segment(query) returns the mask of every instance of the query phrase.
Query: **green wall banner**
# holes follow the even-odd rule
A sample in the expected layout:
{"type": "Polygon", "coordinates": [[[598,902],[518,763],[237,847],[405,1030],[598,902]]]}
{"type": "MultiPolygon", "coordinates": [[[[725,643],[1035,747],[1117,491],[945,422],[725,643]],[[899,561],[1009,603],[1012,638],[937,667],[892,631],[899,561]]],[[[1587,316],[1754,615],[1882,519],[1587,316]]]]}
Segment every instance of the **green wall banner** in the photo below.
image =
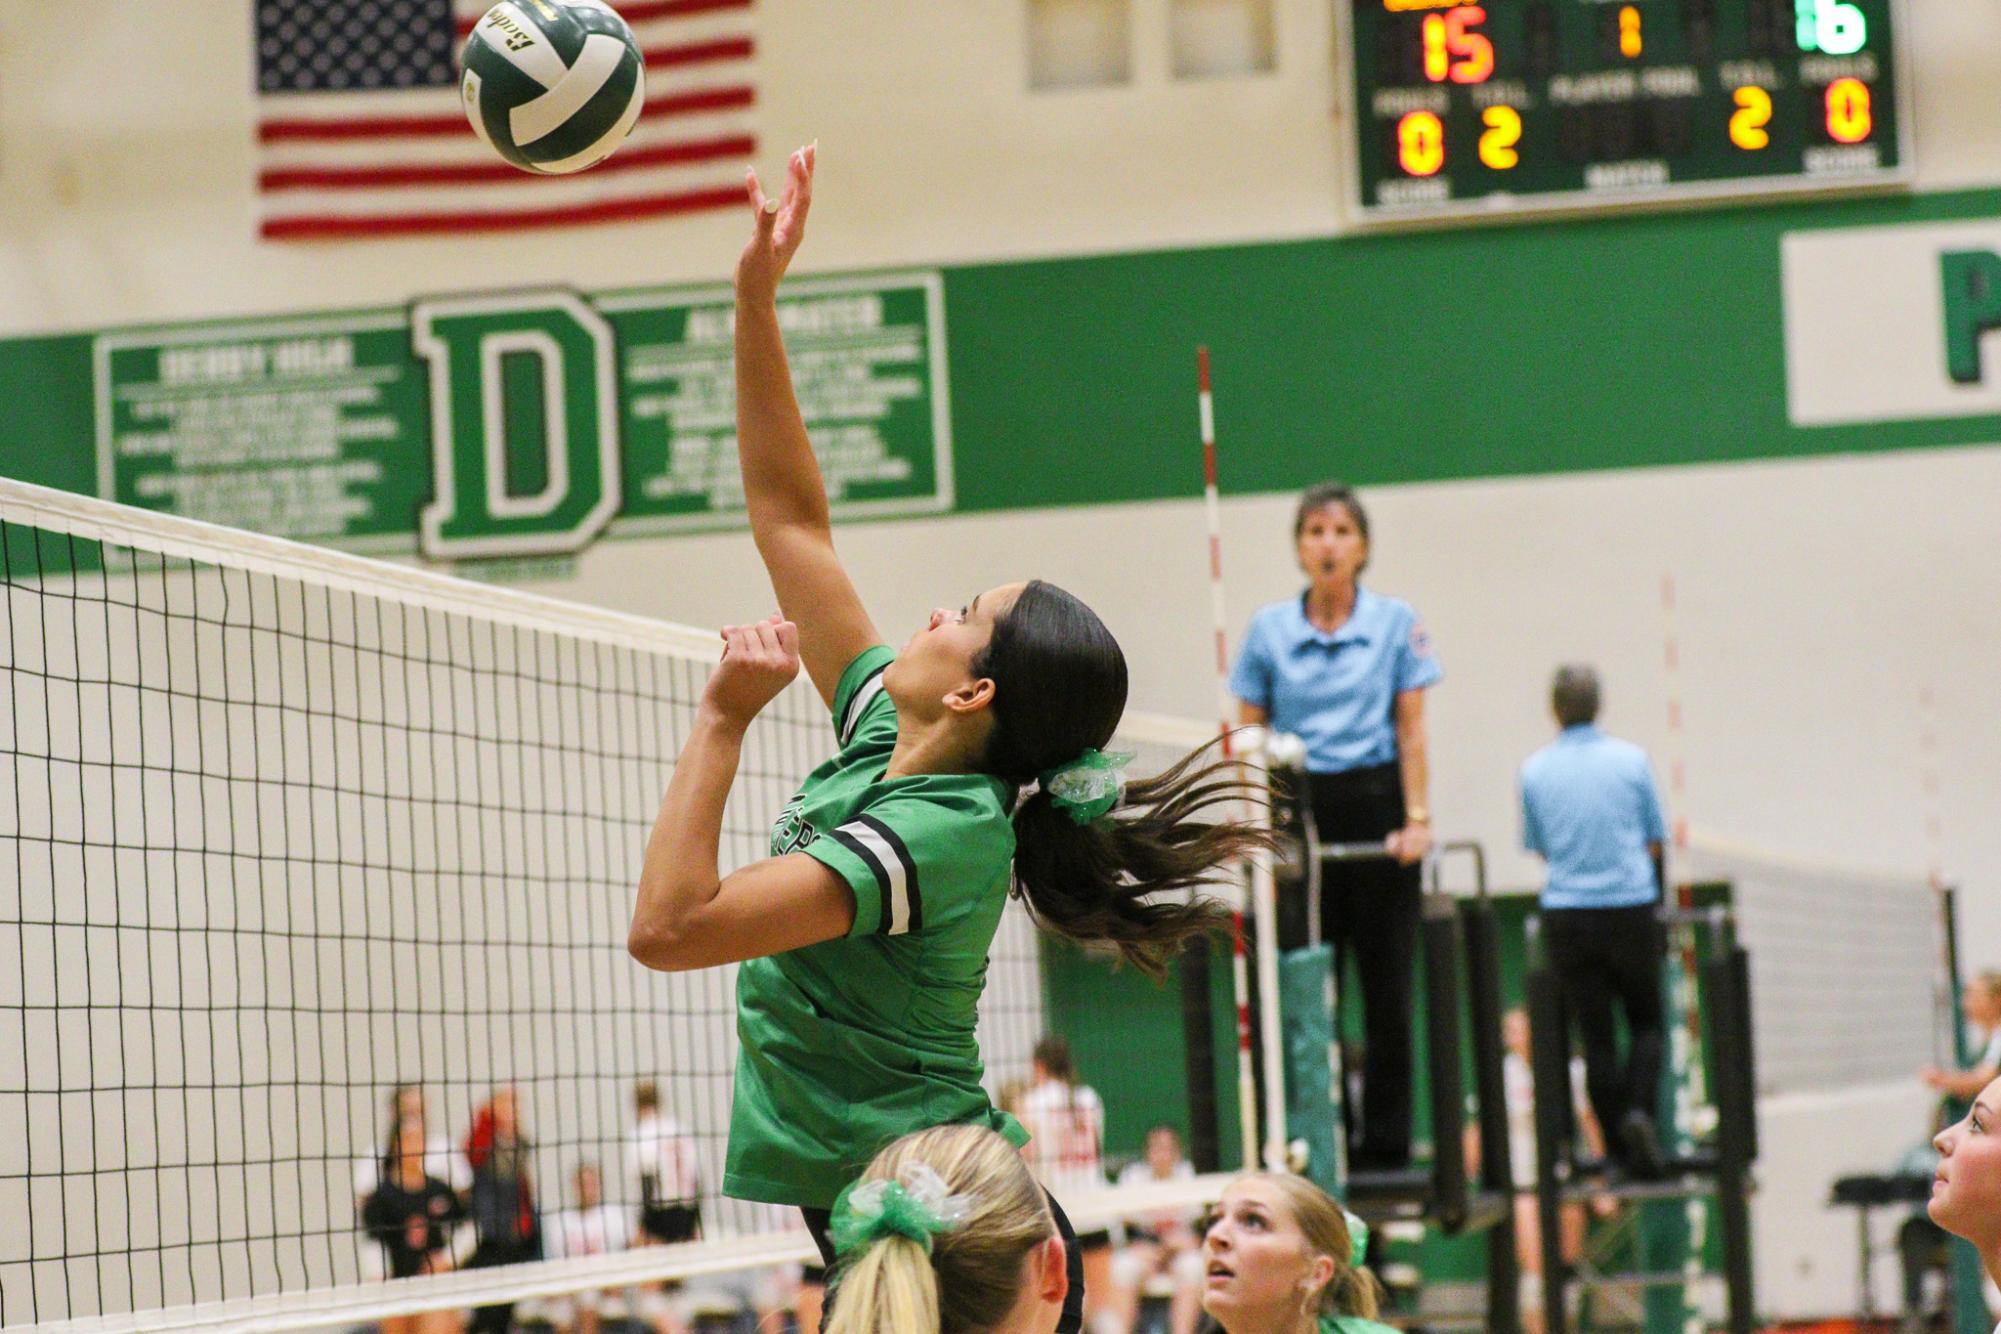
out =
{"type": "Polygon", "coordinates": [[[406,543],[414,536],[409,519],[430,492],[425,380],[411,354],[408,327],[399,312],[366,312],[294,321],[222,323],[140,332],[113,332],[91,340],[96,493],[107,499],[271,534],[320,538],[367,537],[389,531],[406,543]]]}
{"type": "MultiPolygon", "coordinates": [[[[77,401],[58,402],[0,429],[9,474],[212,522],[384,552],[420,549],[434,560],[573,553],[605,533],[650,533],[741,524],[743,504],[735,450],[732,295],[727,287],[626,292],[590,299],[564,288],[420,299],[405,310],[368,310],[273,321],[227,321],[0,343],[0,363],[21,380],[87,378],[89,423],[73,420],[77,401]],[[85,440],[95,442],[89,485],[53,461],[85,440]]],[[[838,515],[856,516],[949,510],[954,502],[942,278],[934,272],[789,283],[779,303],[800,403],[838,515]]]]}

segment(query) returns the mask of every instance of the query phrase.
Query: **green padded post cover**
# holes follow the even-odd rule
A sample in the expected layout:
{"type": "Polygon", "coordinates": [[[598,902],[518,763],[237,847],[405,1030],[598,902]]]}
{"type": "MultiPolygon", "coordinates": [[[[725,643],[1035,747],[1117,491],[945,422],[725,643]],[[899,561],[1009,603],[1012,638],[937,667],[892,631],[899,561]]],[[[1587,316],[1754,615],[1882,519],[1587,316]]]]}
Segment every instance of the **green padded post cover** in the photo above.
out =
{"type": "Polygon", "coordinates": [[[1345,1191],[1345,1157],[1340,1154],[1341,1094],[1333,1075],[1333,982],[1331,948],[1325,944],[1284,952],[1279,959],[1280,1004],[1286,1084],[1287,1142],[1305,1144],[1307,1157],[1300,1173],[1339,1198],[1345,1191]]]}

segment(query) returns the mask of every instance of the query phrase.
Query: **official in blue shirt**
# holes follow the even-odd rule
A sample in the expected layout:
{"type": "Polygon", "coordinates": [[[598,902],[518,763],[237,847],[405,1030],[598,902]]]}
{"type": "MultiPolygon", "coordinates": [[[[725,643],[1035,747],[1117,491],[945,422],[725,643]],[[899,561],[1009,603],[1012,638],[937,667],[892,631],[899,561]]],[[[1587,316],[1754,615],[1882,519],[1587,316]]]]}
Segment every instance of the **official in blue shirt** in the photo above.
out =
{"type": "MultiPolygon", "coordinates": [[[[1412,977],[1421,907],[1418,864],[1431,847],[1424,691],[1443,676],[1425,631],[1409,604],[1360,587],[1358,579],[1369,557],[1369,520],[1356,494],[1344,485],[1324,484],[1306,490],[1296,511],[1294,533],[1298,563],[1310,582],[1300,596],[1260,608],[1251,622],[1229,680],[1243,720],[1305,739],[1312,817],[1322,842],[1382,842],[1387,855],[1382,861],[1330,863],[1322,874],[1321,934],[1335,948],[1337,968],[1352,953],[1361,985],[1365,1039],[1361,1127],[1351,1161],[1360,1170],[1404,1167],[1409,1161],[1411,1122],[1412,977]]],[[[1302,943],[1309,904],[1283,904],[1278,934],[1282,947],[1302,943]]]]}
{"type": "Polygon", "coordinates": [[[1524,847],[1548,862],[1541,923],[1548,958],[1583,1041],[1588,1094],[1613,1154],[1632,1176],[1656,1178],[1664,1169],[1654,1115],[1659,1096],[1665,1034],[1660,969],[1667,943],[1657,910],[1663,883],[1665,822],[1647,756],[1639,746],[1601,733],[1595,723],[1601,698],[1598,677],[1589,666],[1567,665],[1556,672],[1551,699],[1561,733],[1522,764],[1520,776],[1524,847]],[[1616,1041],[1615,1008],[1623,1012],[1630,1041],[1622,1063],[1616,1041]]]}

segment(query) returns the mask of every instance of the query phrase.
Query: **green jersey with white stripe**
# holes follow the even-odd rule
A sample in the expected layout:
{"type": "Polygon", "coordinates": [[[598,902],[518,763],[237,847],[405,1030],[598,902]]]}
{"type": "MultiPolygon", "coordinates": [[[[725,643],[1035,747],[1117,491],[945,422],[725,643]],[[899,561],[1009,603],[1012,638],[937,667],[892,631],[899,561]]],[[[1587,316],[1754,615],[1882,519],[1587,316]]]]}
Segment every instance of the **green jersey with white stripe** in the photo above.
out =
{"type": "Polygon", "coordinates": [[[724,1189],[737,1198],[825,1208],[885,1144],[902,1134],[945,1123],[987,1124],[1021,1146],[1028,1138],[1016,1120],[990,1105],[974,1030],[988,956],[1006,901],[1015,846],[1006,783],[985,775],[937,774],[884,778],[897,733],[896,710],[881,682],[893,652],[878,645],[859,654],[843,673],[833,704],[840,752],[815,770],[779,818],[771,839],[772,856],[802,851],[833,869],[855,894],[856,914],[848,936],[742,964],[737,981],[737,1024],[740,1041],[724,1189]]]}

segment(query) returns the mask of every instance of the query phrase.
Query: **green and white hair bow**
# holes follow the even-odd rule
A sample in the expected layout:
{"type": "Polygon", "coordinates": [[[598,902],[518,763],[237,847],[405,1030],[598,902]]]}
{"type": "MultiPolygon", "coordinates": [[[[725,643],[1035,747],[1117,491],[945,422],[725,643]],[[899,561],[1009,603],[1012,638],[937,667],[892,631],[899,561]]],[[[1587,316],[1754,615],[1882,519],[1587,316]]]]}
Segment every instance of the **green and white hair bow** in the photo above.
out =
{"type": "Polygon", "coordinates": [[[935,1234],[957,1228],[972,1212],[973,1196],[952,1193],[937,1172],[924,1163],[908,1163],[900,1169],[895,1179],[878,1178],[856,1182],[844,1190],[832,1210],[829,1233],[837,1255],[844,1258],[886,1236],[902,1236],[918,1243],[930,1254],[935,1234]]]}
{"type": "Polygon", "coordinates": [[[1111,811],[1123,799],[1126,783],[1125,767],[1135,758],[1131,752],[1104,752],[1088,747],[1079,758],[1045,771],[1038,777],[1041,788],[1049,794],[1055,806],[1079,825],[1088,825],[1111,811]]]}

